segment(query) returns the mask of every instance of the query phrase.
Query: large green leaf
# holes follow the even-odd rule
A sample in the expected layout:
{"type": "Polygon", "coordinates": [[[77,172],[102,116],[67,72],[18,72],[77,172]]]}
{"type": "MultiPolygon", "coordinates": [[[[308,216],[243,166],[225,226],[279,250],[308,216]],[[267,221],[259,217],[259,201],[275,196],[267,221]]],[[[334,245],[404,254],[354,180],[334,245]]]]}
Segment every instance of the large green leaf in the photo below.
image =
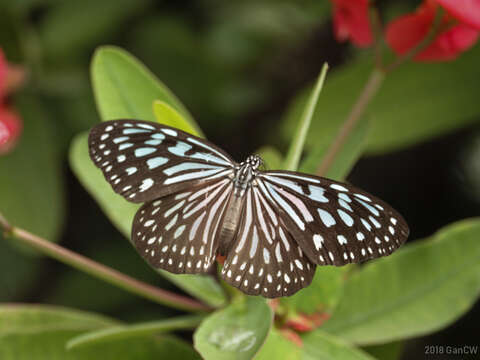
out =
{"type": "MultiPolygon", "coordinates": [[[[78,135],[73,141],[70,150],[70,164],[74,172],[79,180],[87,190],[96,200],[104,212],[118,229],[130,240],[131,225],[135,213],[140,205],[128,202],[119,195],[113,192],[110,186],[101,173],[89,158],[87,141],[88,133],[78,135]]],[[[208,276],[194,275],[175,275],[162,271],[158,271],[162,274],[174,282],[176,285],[210,305],[215,306],[220,306],[226,301],[222,289],[214,279],[208,276]]]]}
{"type": "Polygon", "coordinates": [[[242,297],[224,309],[218,311],[209,316],[200,326],[194,334],[194,346],[205,359],[250,359],[257,353],[267,337],[272,321],[272,311],[263,298],[257,297],[242,297]]]}
{"type": "Polygon", "coordinates": [[[64,216],[64,191],[60,160],[54,134],[54,129],[48,116],[39,102],[32,97],[23,96],[18,99],[16,106],[23,120],[24,128],[16,148],[10,153],[0,157],[0,210],[11,224],[25,229],[49,240],[54,241],[58,240],[64,216]]]}
{"type": "Polygon", "coordinates": [[[421,335],[446,327],[467,311],[480,295],[480,243],[478,239],[480,232],[480,219],[472,219],[459,222],[446,227],[428,239],[409,245],[388,257],[380,259],[368,264],[352,275],[346,283],[343,296],[331,319],[323,326],[324,330],[342,337],[351,342],[363,344],[378,344],[421,335]]]}
{"type": "Polygon", "coordinates": [[[292,360],[300,360],[302,356],[301,348],[293,342],[289,340],[278,331],[274,328],[272,328],[264,344],[255,358],[257,360],[271,360],[275,359],[292,360]]]}
{"type": "Polygon", "coordinates": [[[350,360],[375,360],[370,355],[348,344],[341,339],[319,330],[315,330],[302,337],[303,343],[303,360],[329,360],[333,359],[350,360]]]}
{"type": "Polygon", "coordinates": [[[341,296],[345,280],[346,272],[351,268],[350,266],[336,267],[331,266],[323,267],[317,267],[315,276],[311,284],[307,287],[301,290],[292,296],[286,297],[280,299],[281,303],[285,305],[296,312],[300,312],[310,314],[317,312],[324,312],[331,313],[337,304],[341,296]]]}
{"type": "MultiPolygon", "coordinates": [[[[478,59],[480,55],[480,44],[453,62],[437,63],[433,64],[415,63],[406,64],[388,74],[384,83],[368,108],[365,117],[372,123],[367,149],[369,153],[382,153],[405,147],[457,129],[476,121],[480,112],[480,103],[477,95],[480,90],[480,83],[474,74],[478,74],[478,59]]],[[[327,81],[312,121],[307,143],[310,147],[317,143],[327,142],[338,129],[347,116],[353,104],[373,67],[371,61],[363,57],[355,61],[347,63],[331,72],[327,81]]],[[[293,104],[287,114],[283,128],[284,139],[290,139],[311,89],[306,89],[293,104]]]]}
{"type": "Polygon", "coordinates": [[[154,358],[158,359],[165,358],[199,359],[191,347],[173,337],[147,337],[127,339],[118,342],[101,344],[87,348],[74,351],[67,351],[65,346],[67,341],[73,337],[86,332],[118,325],[118,322],[96,314],[46,306],[13,304],[0,306],[0,359],[5,360],[82,360],[86,359],[97,360],[129,360],[134,358],[145,359],[154,358]]]}
{"type": "Polygon", "coordinates": [[[73,139],[70,150],[70,165],[73,171],[79,180],[86,189],[95,199],[104,212],[112,222],[124,235],[130,239],[131,226],[135,212],[137,211],[140,205],[128,202],[119,195],[114,192],[100,171],[95,166],[91,160],[88,153],[88,133],[83,133],[78,135],[73,139]]]}
{"type": "Polygon", "coordinates": [[[98,109],[103,121],[122,118],[126,118],[155,121],[152,107],[155,100],[161,100],[173,107],[189,122],[195,126],[194,121],[186,109],[171,91],[142,64],[136,59],[125,51],[111,46],[98,49],[94,56],[91,69],[93,86],[98,109]]]}

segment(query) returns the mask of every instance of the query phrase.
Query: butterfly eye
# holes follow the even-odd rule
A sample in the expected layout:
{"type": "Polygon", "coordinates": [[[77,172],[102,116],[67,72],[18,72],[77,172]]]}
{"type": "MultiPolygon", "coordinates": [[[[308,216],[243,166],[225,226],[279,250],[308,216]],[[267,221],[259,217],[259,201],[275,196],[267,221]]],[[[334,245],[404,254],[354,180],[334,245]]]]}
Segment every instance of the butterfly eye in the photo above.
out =
{"type": "Polygon", "coordinates": [[[234,162],[228,154],[209,142],[176,129],[150,122],[131,120],[118,120],[99,124],[91,130],[89,137],[90,156],[115,191],[129,201],[144,203],[135,216],[132,227],[132,239],[138,251],[152,266],[179,274],[209,273],[218,253],[226,256],[221,275],[227,282],[248,294],[272,298],[291,295],[310,284],[317,265],[345,265],[391,254],[407,239],[409,230],[401,215],[384,202],[365,192],[352,186],[327,179],[290,171],[260,171],[263,161],[257,154],[250,156],[240,164],[234,162]]]}

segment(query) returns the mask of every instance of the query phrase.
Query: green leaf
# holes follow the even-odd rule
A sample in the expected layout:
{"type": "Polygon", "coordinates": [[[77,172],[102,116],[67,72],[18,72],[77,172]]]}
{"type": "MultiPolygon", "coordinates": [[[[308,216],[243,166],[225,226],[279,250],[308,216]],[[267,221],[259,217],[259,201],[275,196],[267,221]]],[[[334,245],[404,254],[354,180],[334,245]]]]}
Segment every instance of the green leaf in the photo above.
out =
{"type": "Polygon", "coordinates": [[[91,160],[88,153],[88,133],[83,133],[78,135],[73,139],[70,150],[70,164],[73,171],[86,190],[93,196],[103,211],[114,225],[118,229],[128,238],[130,239],[131,226],[134,216],[140,205],[128,202],[113,191],[101,172],[95,166],[91,160]]]}
{"type": "Polygon", "coordinates": [[[301,290],[292,296],[281,298],[280,302],[296,312],[301,312],[307,314],[311,314],[317,312],[332,312],[341,297],[342,292],[345,280],[346,274],[351,268],[350,266],[336,267],[321,267],[317,267],[314,279],[309,286],[301,290]]]}
{"type": "Polygon", "coordinates": [[[276,148],[269,146],[264,146],[257,150],[255,153],[259,155],[264,161],[264,165],[267,170],[281,169],[283,165],[283,159],[282,155],[276,148]]]}
{"type": "Polygon", "coordinates": [[[209,316],[200,326],[194,334],[194,346],[205,359],[250,359],[257,353],[267,337],[272,321],[273,315],[270,307],[266,304],[265,299],[258,297],[241,297],[238,302],[233,303],[224,309],[218,311],[209,316]]]}
{"type": "MultiPolygon", "coordinates": [[[[342,147],[328,171],[324,176],[328,178],[340,181],[344,180],[360,157],[366,146],[369,127],[365,118],[364,120],[359,121],[348,137],[345,143],[342,147]]],[[[325,142],[319,142],[312,147],[305,160],[301,163],[300,170],[302,172],[315,174],[324,157],[333,139],[333,138],[325,142]]]]}
{"type": "Polygon", "coordinates": [[[324,330],[342,337],[348,341],[361,344],[378,344],[427,334],[448,326],[468,310],[480,295],[480,243],[478,239],[480,232],[480,219],[472,219],[455,223],[441,230],[429,239],[413,243],[386,258],[378,259],[368,264],[352,275],[346,283],[343,296],[332,317],[324,326],[324,330]]]}
{"type": "Polygon", "coordinates": [[[227,301],[225,294],[222,288],[219,284],[213,277],[206,275],[173,274],[167,271],[161,270],[156,270],[164,277],[188,293],[191,294],[205,303],[215,307],[221,307],[225,305],[227,301]]]}
{"type": "MultiPolygon", "coordinates": [[[[454,62],[432,63],[409,63],[400,67],[388,75],[378,93],[368,107],[364,117],[370,121],[371,129],[368,140],[367,152],[371,154],[379,154],[403,148],[464,127],[477,121],[480,110],[480,103],[477,95],[480,90],[480,84],[472,74],[476,74],[478,70],[478,60],[480,53],[480,45],[477,45],[454,62]]],[[[339,127],[345,120],[373,67],[371,61],[363,57],[347,63],[330,74],[317,107],[320,111],[315,111],[306,144],[310,148],[319,142],[325,143],[338,131],[339,127]]],[[[296,126],[310,90],[306,89],[292,104],[287,114],[282,131],[284,139],[289,139],[296,126]]]]}
{"type": "Polygon", "coordinates": [[[103,121],[126,118],[155,121],[155,117],[152,111],[152,105],[155,100],[161,100],[168,104],[181,114],[191,125],[194,121],[186,109],[171,91],[142,64],[136,59],[125,51],[115,47],[100,47],[96,52],[92,61],[91,73],[94,91],[99,112],[103,121]]]}
{"type": "Polygon", "coordinates": [[[57,241],[59,236],[64,218],[64,191],[62,175],[61,162],[56,145],[53,127],[47,114],[41,104],[32,97],[24,96],[18,98],[16,106],[23,120],[24,128],[16,148],[10,153],[0,157],[0,210],[11,224],[25,229],[51,241],[57,241]]]}
{"type": "Polygon", "coordinates": [[[357,349],[338,338],[319,330],[315,330],[302,337],[303,343],[303,360],[329,360],[333,359],[352,360],[374,360],[373,357],[359,349],[357,349]]]}
{"type": "Polygon", "coordinates": [[[137,337],[142,337],[182,329],[190,329],[198,325],[205,316],[203,315],[199,315],[195,316],[187,316],[156,321],[127,325],[116,326],[90,332],[80,335],[70,340],[66,346],[68,350],[91,346],[100,343],[116,341],[137,337]]]}
{"type": "Polygon", "coordinates": [[[292,342],[287,339],[279,332],[274,328],[272,328],[264,344],[255,358],[257,360],[271,360],[275,359],[294,360],[300,360],[302,356],[302,352],[300,348],[292,342]]]}
{"type": "Polygon", "coordinates": [[[118,322],[96,314],[48,306],[15,304],[0,306],[0,359],[5,360],[50,360],[54,359],[71,360],[128,360],[132,359],[167,358],[195,359],[199,358],[192,348],[174,337],[155,337],[131,338],[112,343],[98,344],[94,346],[74,351],[67,351],[65,345],[67,341],[74,337],[86,332],[118,325],[118,322]]]}
{"type": "Polygon", "coordinates": [[[153,112],[157,121],[162,124],[174,127],[194,135],[202,137],[205,137],[201,131],[197,126],[194,126],[189,122],[181,115],[174,108],[163,101],[156,100],[153,104],[153,112]]]}
{"type": "Polygon", "coordinates": [[[318,99],[323,86],[328,68],[328,64],[324,63],[322,69],[315,86],[301,115],[298,120],[298,124],[284,163],[283,169],[293,171],[297,170],[299,161],[304,148],[304,144],[306,140],[314,112],[317,108],[318,99]]]}
{"type": "Polygon", "coordinates": [[[70,337],[83,332],[115,325],[116,322],[105,317],[79,311],[40,305],[31,305],[13,304],[0,306],[0,356],[1,360],[40,359],[51,359],[60,354],[66,355],[63,347],[65,341],[70,337]]]}
{"type": "MultiPolygon", "coordinates": [[[[100,170],[98,170],[90,159],[88,152],[87,132],[75,137],[72,143],[70,151],[70,164],[73,171],[79,180],[86,189],[94,198],[107,216],[117,229],[118,229],[130,240],[131,225],[135,214],[140,205],[128,202],[113,191],[108,183],[104,178],[100,170]]],[[[158,272],[172,281],[184,290],[208,304],[214,306],[220,306],[224,304],[226,300],[222,289],[212,277],[199,275],[175,275],[159,270],[158,272]]]]}

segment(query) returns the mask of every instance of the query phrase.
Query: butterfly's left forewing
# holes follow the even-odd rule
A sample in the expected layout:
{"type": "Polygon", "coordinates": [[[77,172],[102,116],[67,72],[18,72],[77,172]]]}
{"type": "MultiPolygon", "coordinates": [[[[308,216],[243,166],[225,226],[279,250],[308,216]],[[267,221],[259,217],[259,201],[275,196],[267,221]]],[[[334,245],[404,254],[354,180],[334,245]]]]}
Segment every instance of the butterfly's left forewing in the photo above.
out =
{"type": "Polygon", "coordinates": [[[179,274],[207,273],[215,260],[219,244],[215,235],[217,233],[233,187],[231,179],[222,179],[205,186],[199,186],[144,204],[137,213],[134,220],[132,230],[132,239],[140,255],[148,261],[153,267],[162,269],[179,274]]]}
{"type": "Polygon", "coordinates": [[[179,130],[152,122],[133,120],[115,120],[101,123],[94,127],[89,134],[89,149],[90,155],[95,165],[101,169],[106,179],[115,191],[130,201],[138,203],[148,201],[181,191],[195,186],[199,184],[206,184],[233,174],[235,164],[226,153],[214,145],[199,138],[179,130]]]}
{"type": "Polygon", "coordinates": [[[271,202],[272,206],[278,211],[298,245],[302,248],[311,261],[320,265],[334,265],[339,266],[388,255],[404,243],[408,236],[408,226],[401,216],[386,203],[361,190],[349,185],[323,178],[294,172],[282,171],[260,172],[256,180],[259,188],[271,202]]]}

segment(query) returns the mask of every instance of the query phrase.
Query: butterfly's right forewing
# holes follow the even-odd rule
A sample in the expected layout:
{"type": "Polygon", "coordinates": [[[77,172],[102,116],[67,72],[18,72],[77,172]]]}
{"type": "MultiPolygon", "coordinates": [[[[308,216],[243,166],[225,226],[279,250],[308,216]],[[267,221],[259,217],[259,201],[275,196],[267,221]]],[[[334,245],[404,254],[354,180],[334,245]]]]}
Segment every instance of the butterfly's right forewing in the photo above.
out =
{"type": "Polygon", "coordinates": [[[339,266],[351,263],[356,263],[390,254],[405,242],[408,236],[409,229],[406,223],[399,213],[383,201],[353,186],[328,179],[299,173],[283,171],[269,171],[260,174],[257,180],[259,186],[272,202],[272,206],[279,212],[280,216],[288,226],[289,231],[307,255],[311,261],[319,265],[334,265],[339,266]]]}

